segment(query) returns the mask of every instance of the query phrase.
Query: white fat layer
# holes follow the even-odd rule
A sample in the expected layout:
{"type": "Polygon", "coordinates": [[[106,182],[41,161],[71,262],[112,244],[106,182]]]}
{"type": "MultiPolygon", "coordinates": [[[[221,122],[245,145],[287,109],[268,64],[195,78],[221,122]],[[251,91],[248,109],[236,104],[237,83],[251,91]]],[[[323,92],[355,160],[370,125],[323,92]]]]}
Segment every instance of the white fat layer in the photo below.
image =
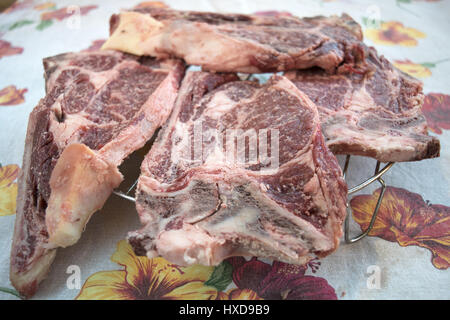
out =
{"type": "Polygon", "coordinates": [[[222,261],[227,255],[229,251],[226,247],[225,240],[211,237],[204,231],[192,225],[185,224],[182,229],[165,231],[161,233],[156,241],[157,252],[171,261],[180,265],[190,265],[195,264],[212,265],[216,265],[222,261]]]}
{"type": "Polygon", "coordinates": [[[365,112],[370,108],[375,108],[376,106],[375,102],[374,102],[372,97],[367,91],[364,86],[359,90],[353,92],[351,99],[351,105],[349,109],[350,109],[354,112],[365,112]]]}
{"type": "Polygon", "coordinates": [[[260,214],[258,209],[250,207],[243,207],[232,215],[230,218],[227,218],[217,223],[210,224],[208,230],[209,228],[212,232],[216,231],[234,233],[232,232],[241,233],[248,233],[247,225],[253,224],[257,223],[260,214]]]}
{"type": "Polygon", "coordinates": [[[59,122],[55,120],[51,121],[49,131],[55,136],[59,138],[54,140],[60,149],[62,149],[69,144],[73,143],[78,141],[78,134],[80,127],[88,126],[93,123],[85,117],[83,113],[73,114],[67,115],[64,122],[59,122]]]}
{"type": "Polygon", "coordinates": [[[208,104],[207,108],[203,114],[204,116],[208,116],[212,118],[220,118],[222,115],[231,110],[236,106],[237,102],[236,102],[232,100],[227,96],[225,91],[220,91],[215,94],[214,95],[208,104]]]}
{"type": "Polygon", "coordinates": [[[119,24],[115,31],[103,45],[101,49],[109,49],[123,51],[137,55],[147,55],[156,56],[160,55],[154,49],[161,42],[162,32],[164,25],[151,17],[150,15],[142,14],[135,12],[122,12],[120,15],[119,24]]]}

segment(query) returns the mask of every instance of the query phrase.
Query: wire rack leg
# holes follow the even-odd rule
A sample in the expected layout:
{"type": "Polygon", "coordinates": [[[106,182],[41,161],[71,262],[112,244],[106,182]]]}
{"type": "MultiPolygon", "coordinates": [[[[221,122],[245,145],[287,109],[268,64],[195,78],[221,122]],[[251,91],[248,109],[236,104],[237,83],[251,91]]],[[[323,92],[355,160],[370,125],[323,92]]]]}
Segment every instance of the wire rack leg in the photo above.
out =
{"type": "MultiPolygon", "coordinates": [[[[387,164],[380,172],[380,163],[381,162],[377,161],[374,177],[376,177],[372,182],[376,180],[380,183],[381,187],[381,191],[379,196],[373,213],[368,227],[362,233],[355,237],[350,237],[349,224],[351,214],[352,216],[352,211],[350,207],[349,202],[347,202],[347,215],[344,224],[344,234],[345,242],[349,244],[354,243],[362,239],[368,235],[373,228],[385,193],[386,185],[384,181],[381,176],[383,174],[394,164],[392,163],[387,164]]],[[[343,172],[345,177],[349,166],[350,156],[347,156],[343,172]]],[[[357,188],[352,188],[353,191],[349,194],[353,193],[367,186],[367,185],[371,183],[363,183],[357,188]]],[[[370,181],[370,179],[366,181],[370,181]]]]}
{"type": "Polygon", "coordinates": [[[354,243],[360,240],[369,234],[371,230],[372,230],[378,214],[379,209],[381,205],[384,195],[386,187],[386,185],[383,179],[378,177],[377,181],[381,184],[381,191],[374,211],[370,222],[369,225],[366,230],[356,237],[350,238],[349,225],[349,221],[350,217],[352,214],[352,209],[351,211],[348,201],[347,204],[347,215],[345,221],[345,242],[348,243],[354,243]]]}

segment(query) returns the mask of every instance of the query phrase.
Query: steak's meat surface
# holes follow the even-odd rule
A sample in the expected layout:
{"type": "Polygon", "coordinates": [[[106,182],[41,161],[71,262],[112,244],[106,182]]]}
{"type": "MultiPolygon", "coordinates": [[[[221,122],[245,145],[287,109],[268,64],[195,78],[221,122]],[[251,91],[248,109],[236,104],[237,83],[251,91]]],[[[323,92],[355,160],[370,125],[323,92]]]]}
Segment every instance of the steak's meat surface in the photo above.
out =
{"type": "Polygon", "coordinates": [[[308,18],[263,16],[234,14],[223,14],[207,12],[180,11],[159,8],[145,8],[122,12],[118,15],[113,15],[110,20],[110,37],[103,46],[103,48],[123,51],[138,55],[147,55],[159,57],[182,57],[188,64],[202,66],[204,70],[227,72],[238,72],[253,73],[283,71],[293,69],[301,69],[318,66],[332,73],[342,62],[355,63],[362,57],[361,48],[362,33],[359,25],[348,15],[325,17],[321,16],[308,18]]]}
{"type": "Polygon", "coordinates": [[[428,135],[426,120],[421,111],[423,100],[422,83],[397,69],[386,59],[382,56],[378,56],[374,48],[367,48],[366,64],[369,71],[365,73],[349,72],[333,75],[325,74],[321,69],[302,70],[287,72],[286,76],[317,105],[322,125],[322,130],[327,146],[336,154],[346,154],[368,156],[384,162],[407,161],[420,160],[439,156],[440,146],[438,139],[428,135]]]}
{"type": "Polygon", "coordinates": [[[301,264],[309,260],[312,255],[324,256],[337,248],[346,209],[347,188],[335,156],[326,147],[320,130],[319,115],[313,103],[287,79],[281,76],[274,76],[264,85],[249,81],[238,81],[235,75],[189,72],[184,79],[172,114],[143,162],[137,192],[137,209],[144,228],[129,233],[128,240],[138,255],[161,256],[180,265],[196,264],[215,265],[227,257],[238,255],[253,255],[301,264]]]}
{"type": "Polygon", "coordinates": [[[34,294],[40,281],[45,277],[56,252],[56,247],[70,245],[77,241],[87,221],[93,212],[101,208],[112,190],[121,182],[122,176],[116,167],[132,152],[141,147],[165,121],[172,109],[184,69],[183,63],[175,60],[157,61],[153,59],[141,59],[135,56],[111,51],[68,53],[44,59],[47,96],[40,101],[30,115],[26,139],[22,170],[19,180],[16,221],[11,254],[10,277],[12,283],[21,294],[28,297],[34,294]]]}

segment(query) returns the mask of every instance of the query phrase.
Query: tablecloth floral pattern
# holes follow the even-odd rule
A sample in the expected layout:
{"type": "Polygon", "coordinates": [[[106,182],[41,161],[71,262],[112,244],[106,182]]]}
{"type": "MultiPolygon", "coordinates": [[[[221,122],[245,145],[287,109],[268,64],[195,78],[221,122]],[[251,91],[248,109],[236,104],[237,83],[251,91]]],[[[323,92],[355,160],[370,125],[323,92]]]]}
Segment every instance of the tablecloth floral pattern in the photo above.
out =
{"type": "MultiPolygon", "coordinates": [[[[197,266],[181,267],[160,258],[137,257],[124,239],[127,231],[137,229],[138,223],[133,206],[113,197],[88,225],[82,240],[75,246],[62,250],[35,298],[42,299],[319,299],[450,299],[450,153],[450,90],[449,86],[450,62],[449,19],[450,1],[393,0],[372,2],[351,0],[319,1],[225,1],[214,0],[149,2],[135,1],[54,1],[22,0],[15,3],[0,14],[0,247],[0,299],[20,299],[9,281],[9,255],[15,216],[15,201],[28,115],[44,93],[41,58],[64,52],[99,49],[108,34],[108,19],[111,14],[132,6],[169,6],[179,9],[218,11],[234,11],[272,15],[292,14],[302,16],[339,14],[347,11],[363,28],[366,42],[390,59],[396,67],[424,82],[425,99],[423,110],[429,124],[429,132],[441,139],[441,158],[397,165],[385,177],[388,186],[373,229],[368,237],[353,245],[342,244],[336,253],[320,260],[314,259],[303,267],[255,258],[233,257],[214,267],[197,266]]],[[[367,228],[380,191],[373,186],[362,191],[350,200],[353,220],[350,231],[357,233],[367,228]]],[[[353,185],[370,175],[374,160],[354,156],[348,183],[353,185]]]]}

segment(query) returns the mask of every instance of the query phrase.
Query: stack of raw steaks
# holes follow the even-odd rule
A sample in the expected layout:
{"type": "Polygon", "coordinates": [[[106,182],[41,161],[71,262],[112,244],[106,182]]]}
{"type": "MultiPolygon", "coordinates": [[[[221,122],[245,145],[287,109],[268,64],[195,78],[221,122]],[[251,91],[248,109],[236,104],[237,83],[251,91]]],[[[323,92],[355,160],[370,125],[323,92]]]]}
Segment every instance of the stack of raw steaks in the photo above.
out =
{"type": "Polygon", "coordinates": [[[11,281],[21,294],[28,297],[34,294],[40,281],[45,277],[59,247],[66,247],[76,243],[91,215],[100,209],[123,178],[117,167],[131,154],[158,134],[143,162],[136,192],[136,206],[142,225],[141,229],[129,233],[128,240],[138,255],[160,256],[180,265],[200,264],[216,265],[231,255],[253,255],[302,265],[314,256],[323,257],[337,249],[346,211],[347,187],[334,154],[369,156],[383,162],[420,160],[439,156],[439,140],[427,135],[427,123],[421,112],[423,96],[421,83],[396,69],[388,60],[363,43],[360,26],[347,15],[327,17],[264,16],[181,11],[151,7],[121,12],[110,19],[110,37],[99,51],[62,54],[44,59],[46,94],[30,115],[17,203],[17,212],[11,256],[11,281]],[[254,73],[273,73],[268,81],[249,80],[254,73]],[[202,71],[188,71],[188,66],[200,66],[202,71]]]}

